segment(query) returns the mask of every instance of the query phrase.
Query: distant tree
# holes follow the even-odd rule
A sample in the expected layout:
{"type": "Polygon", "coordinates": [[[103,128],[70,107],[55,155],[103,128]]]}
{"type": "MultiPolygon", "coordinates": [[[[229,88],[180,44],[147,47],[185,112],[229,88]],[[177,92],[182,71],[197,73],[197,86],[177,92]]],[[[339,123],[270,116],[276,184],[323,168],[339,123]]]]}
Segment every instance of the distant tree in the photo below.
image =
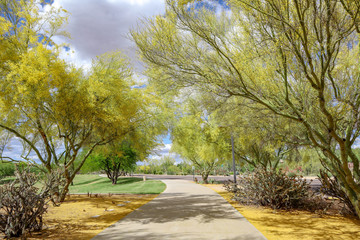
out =
{"type": "Polygon", "coordinates": [[[105,171],[108,177],[112,182],[112,184],[117,184],[118,176],[124,176],[128,173],[134,171],[136,167],[137,157],[136,150],[132,147],[130,143],[126,141],[123,141],[119,143],[114,142],[103,148],[95,154],[94,158],[96,161],[100,169],[105,171]]]}
{"type": "Polygon", "coordinates": [[[170,168],[174,166],[175,164],[175,159],[169,156],[161,156],[163,157],[159,160],[160,164],[160,165],[162,169],[165,174],[169,174],[168,172],[170,168]]]}
{"type": "Polygon", "coordinates": [[[180,171],[180,174],[183,175],[187,175],[192,174],[192,168],[191,164],[188,163],[184,161],[179,163],[178,164],[177,166],[180,171]]]}
{"type": "Polygon", "coordinates": [[[172,129],[172,140],[173,144],[171,150],[197,167],[201,172],[202,178],[205,183],[207,183],[208,176],[215,166],[222,164],[225,160],[230,159],[230,151],[228,138],[222,134],[220,134],[221,130],[219,126],[213,121],[211,116],[204,114],[203,110],[191,101],[186,105],[184,110],[177,120],[172,129]]]}

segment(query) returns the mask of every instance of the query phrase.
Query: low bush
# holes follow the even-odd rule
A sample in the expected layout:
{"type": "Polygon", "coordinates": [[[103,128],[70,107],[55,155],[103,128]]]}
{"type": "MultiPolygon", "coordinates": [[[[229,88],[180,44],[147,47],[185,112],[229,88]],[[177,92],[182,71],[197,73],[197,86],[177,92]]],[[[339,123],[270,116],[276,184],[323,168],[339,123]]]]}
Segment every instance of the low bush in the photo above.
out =
{"type": "Polygon", "coordinates": [[[225,188],[229,191],[234,193],[234,199],[242,203],[259,205],[272,207],[274,209],[283,209],[296,208],[302,206],[303,200],[309,198],[311,194],[309,190],[311,186],[300,176],[287,176],[283,171],[269,170],[261,168],[257,168],[251,173],[247,173],[239,176],[237,185],[231,182],[225,183],[225,188]]]}
{"type": "Polygon", "coordinates": [[[206,183],[202,180],[197,180],[196,178],[196,183],[203,184],[218,184],[221,182],[214,180],[216,179],[208,179],[207,183],[206,183]]]}
{"type": "Polygon", "coordinates": [[[44,186],[41,190],[34,186],[39,180],[37,174],[30,172],[29,168],[21,171],[17,168],[15,171],[16,180],[8,184],[0,185],[0,231],[4,233],[7,238],[22,236],[28,232],[41,230],[43,225],[43,215],[46,211],[46,204],[51,201],[55,191],[62,182],[60,173],[55,173],[46,177],[46,182],[42,185],[44,186]]]}

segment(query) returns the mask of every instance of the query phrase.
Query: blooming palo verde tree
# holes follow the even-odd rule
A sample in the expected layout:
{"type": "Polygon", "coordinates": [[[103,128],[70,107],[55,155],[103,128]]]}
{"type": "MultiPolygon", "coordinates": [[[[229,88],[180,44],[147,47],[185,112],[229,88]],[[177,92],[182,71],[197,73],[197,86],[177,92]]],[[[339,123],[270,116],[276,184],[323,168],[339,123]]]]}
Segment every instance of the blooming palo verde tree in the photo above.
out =
{"type": "Polygon", "coordinates": [[[145,92],[140,89],[133,89],[134,82],[131,69],[128,62],[120,52],[107,53],[93,60],[91,68],[86,72],[71,65],[59,58],[59,53],[62,47],[57,45],[52,41],[52,37],[61,32],[61,28],[66,19],[63,15],[63,9],[51,9],[45,13],[39,14],[39,5],[34,1],[0,0],[1,14],[0,21],[1,27],[0,76],[1,80],[0,91],[0,127],[6,139],[17,138],[23,145],[22,159],[14,159],[10,156],[1,155],[2,159],[17,161],[26,160],[38,166],[45,172],[52,172],[59,167],[66,180],[66,184],[58,192],[59,200],[64,200],[70,184],[92,151],[99,145],[103,145],[122,137],[143,123],[146,118],[144,114],[149,115],[149,110],[145,110],[147,105],[153,104],[145,92]],[[87,153],[82,155],[77,167],[73,168],[73,164],[83,146],[87,146],[87,153]]]}

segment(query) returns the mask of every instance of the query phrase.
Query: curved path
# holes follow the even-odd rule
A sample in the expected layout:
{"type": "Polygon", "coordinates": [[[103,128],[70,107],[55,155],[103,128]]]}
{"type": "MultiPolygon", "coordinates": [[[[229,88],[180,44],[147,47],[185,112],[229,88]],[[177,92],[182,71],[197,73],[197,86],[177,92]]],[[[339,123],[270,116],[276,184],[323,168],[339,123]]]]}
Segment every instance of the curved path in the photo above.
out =
{"type": "Polygon", "coordinates": [[[132,239],[160,240],[165,239],[183,239],[189,240],[208,239],[247,240],[264,240],[266,238],[223,198],[211,189],[185,180],[169,180],[162,180],[167,186],[166,190],[156,198],[128,215],[93,238],[95,240],[132,239]]]}

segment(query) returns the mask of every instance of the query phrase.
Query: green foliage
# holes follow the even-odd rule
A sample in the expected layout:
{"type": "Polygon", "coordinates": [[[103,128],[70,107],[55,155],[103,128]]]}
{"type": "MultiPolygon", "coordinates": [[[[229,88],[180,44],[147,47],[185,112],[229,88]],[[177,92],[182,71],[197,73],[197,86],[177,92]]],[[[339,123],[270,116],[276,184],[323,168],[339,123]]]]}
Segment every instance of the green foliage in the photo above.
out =
{"type": "Polygon", "coordinates": [[[166,171],[166,174],[171,175],[180,175],[181,173],[180,168],[179,170],[178,166],[174,165],[170,166],[169,166],[166,171]]]}
{"type": "Polygon", "coordinates": [[[178,163],[177,167],[179,171],[178,174],[179,175],[189,175],[193,174],[192,165],[185,162],[180,162],[182,163],[178,163]]]}
{"type": "Polygon", "coordinates": [[[112,181],[113,185],[117,183],[117,180],[120,175],[124,176],[128,173],[134,170],[136,165],[137,157],[136,153],[129,142],[124,141],[120,143],[113,143],[107,148],[107,151],[100,152],[97,156],[97,159],[100,163],[100,168],[107,173],[107,177],[112,181]]]}
{"type": "Polygon", "coordinates": [[[234,140],[234,146],[235,158],[239,160],[243,163],[246,163],[254,168],[261,166],[265,168],[277,169],[280,161],[286,159],[291,159],[296,157],[297,150],[297,146],[286,141],[286,139],[290,139],[300,134],[296,128],[294,129],[295,124],[278,116],[274,116],[271,112],[248,100],[235,98],[236,99],[230,99],[218,106],[206,107],[212,109],[212,115],[215,119],[218,125],[222,127],[222,134],[226,134],[229,139],[231,135],[234,140]]]}
{"type": "Polygon", "coordinates": [[[324,169],[324,168],[321,163],[319,154],[318,153],[315,149],[309,148],[300,148],[294,153],[296,154],[290,154],[288,157],[284,158],[284,162],[279,165],[282,169],[290,171],[292,171],[290,170],[296,171],[300,166],[302,171],[301,175],[310,176],[317,176],[320,170],[324,169]]]}
{"type": "Polygon", "coordinates": [[[159,163],[162,170],[165,174],[171,175],[176,174],[177,170],[177,167],[175,165],[175,159],[169,156],[162,156],[164,157],[160,158],[159,163]]]}
{"type": "MultiPolygon", "coordinates": [[[[101,171],[100,161],[97,154],[91,154],[81,168],[79,172],[81,174],[85,174],[99,172],[101,171]]],[[[87,150],[85,149],[81,151],[77,159],[74,163],[75,167],[77,168],[81,162],[81,160],[87,152],[87,150]]]]}
{"type": "Polygon", "coordinates": [[[226,159],[230,159],[230,152],[229,139],[227,135],[221,134],[221,127],[213,120],[213,116],[205,113],[207,112],[199,105],[195,99],[189,99],[184,105],[181,114],[180,113],[177,120],[173,125],[171,134],[172,140],[172,151],[180,155],[184,159],[200,169],[203,180],[206,182],[208,176],[215,167],[222,164],[226,159]]]}
{"type": "Polygon", "coordinates": [[[39,175],[41,175],[43,172],[43,168],[37,165],[28,164],[28,163],[23,161],[23,162],[16,163],[9,161],[10,162],[4,161],[0,161],[0,178],[15,176],[16,165],[20,170],[25,169],[26,169],[32,173],[39,175]]]}
{"type": "MultiPolygon", "coordinates": [[[[159,171],[153,170],[151,172],[151,170],[150,166],[144,165],[139,165],[141,166],[137,166],[136,171],[136,173],[152,174],[161,174],[159,173],[157,172],[159,171]]],[[[161,172],[162,175],[163,173],[161,172]]]]}
{"type": "Polygon", "coordinates": [[[253,172],[238,176],[239,181],[237,187],[235,187],[229,183],[225,186],[228,190],[234,192],[234,197],[237,201],[248,204],[259,204],[263,206],[269,206],[275,209],[284,209],[295,208],[301,206],[302,200],[306,199],[310,196],[309,191],[310,187],[306,180],[301,178],[302,177],[294,176],[290,177],[281,171],[271,170],[267,170],[262,168],[258,168],[253,172]]]}
{"type": "Polygon", "coordinates": [[[151,174],[156,174],[163,175],[161,174],[174,175],[181,175],[181,171],[177,165],[175,165],[175,159],[169,156],[163,156],[159,159],[155,158],[146,160],[145,165],[141,166],[137,166],[136,172],[140,173],[151,174]]]}

